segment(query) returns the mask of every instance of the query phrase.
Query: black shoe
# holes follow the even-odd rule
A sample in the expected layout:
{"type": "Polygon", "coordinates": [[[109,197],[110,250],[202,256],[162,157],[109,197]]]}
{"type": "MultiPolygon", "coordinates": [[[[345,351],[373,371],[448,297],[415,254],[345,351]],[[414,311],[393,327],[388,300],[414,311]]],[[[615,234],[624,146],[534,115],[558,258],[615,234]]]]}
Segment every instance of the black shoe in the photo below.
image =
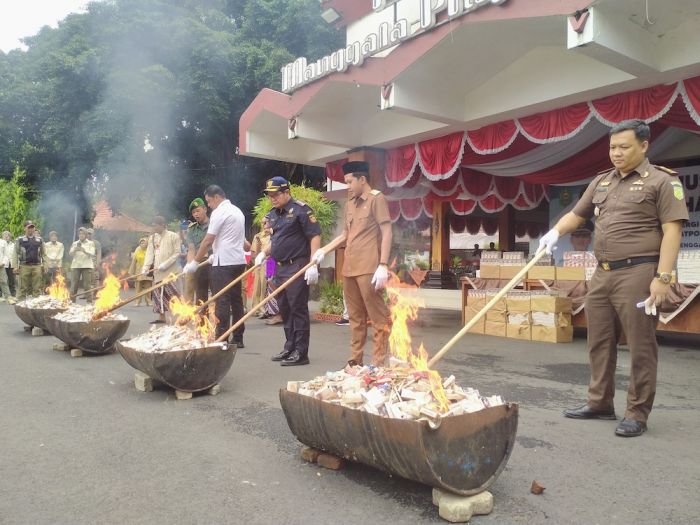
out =
{"type": "Polygon", "coordinates": [[[364,365],[360,362],[359,364],[356,360],[352,360],[352,359],[348,361],[347,362],[347,366],[353,367],[356,366],[362,366],[364,365]]]}
{"type": "Polygon", "coordinates": [[[339,326],[342,326],[349,325],[349,319],[342,318],[335,323],[335,324],[339,326]]]}
{"type": "Polygon", "coordinates": [[[563,413],[565,417],[577,419],[591,419],[612,420],[616,420],[616,416],[613,410],[604,411],[591,409],[588,405],[584,405],[578,408],[565,410],[563,413]]]}
{"type": "Polygon", "coordinates": [[[634,437],[639,436],[644,433],[647,429],[646,423],[640,422],[633,419],[623,418],[616,428],[615,433],[617,436],[626,437],[634,437]]]}
{"type": "Polygon", "coordinates": [[[281,361],[285,359],[290,356],[293,352],[291,351],[284,350],[279,353],[272,356],[271,359],[273,361],[281,361]]]}
{"type": "Polygon", "coordinates": [[[242,340],[240,341],[235,341],[234,344],[238,347],[236,348],[241,349],[245,348],[244,342],[242,340]]]}
{"type": "Polygon", "coordinates": [[[285,359],[281,362],[281,366],[295,366],[306,365],[310,363],[309,358],[305,355],[301,355],[296,351],[294,351],[285,359]]]}

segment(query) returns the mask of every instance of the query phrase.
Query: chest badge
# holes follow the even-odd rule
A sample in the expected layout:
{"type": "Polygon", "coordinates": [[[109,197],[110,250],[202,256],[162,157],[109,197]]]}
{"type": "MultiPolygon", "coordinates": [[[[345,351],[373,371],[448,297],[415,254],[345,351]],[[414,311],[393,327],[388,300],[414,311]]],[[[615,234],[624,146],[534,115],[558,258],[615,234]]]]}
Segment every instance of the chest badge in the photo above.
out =
{"type": "Polygon", "coordinates": [[[600,214],[600,209],[597,205],[594,209],[594,214],[597,218],[600,214]]]}
{"type": "Polygon", "coordinates": [[[647,171],[645,171],[644,174],[641,175],[641,178],[647,178],[649,176],[649,172],[647,171]]]}
{"type": "Polygon", "coordinates": [[[611,182],[609,181],[602,181],[598,186],[605,187],[609,186],[611,182]]]}

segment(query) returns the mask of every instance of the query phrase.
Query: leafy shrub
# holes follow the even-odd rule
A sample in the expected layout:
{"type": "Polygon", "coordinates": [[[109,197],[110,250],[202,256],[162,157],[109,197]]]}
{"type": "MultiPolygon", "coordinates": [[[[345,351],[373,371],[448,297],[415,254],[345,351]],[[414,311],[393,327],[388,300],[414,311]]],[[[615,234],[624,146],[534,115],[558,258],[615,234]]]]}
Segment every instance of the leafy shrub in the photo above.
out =
{"type": "Polygon", "coordinates": [[[343,289],[342,284],[333,281],[331,282],[320,282],[320,311],[327,314],[342,315],[344,310],[343,297],[343,289]]]}
{"type": "MultiPolygon", "coordinates": [[[[305,203],[314,210],[314,214],[321,228],[323,245],[332,239],[337,217],[337,203],[329,200],[324,197],[322,192],[305,186],[291,185],[291,191],[292,197],[305,203]]],[[[254,222],[257,226],[261,227],[263,219],[272,208],[270,199],[264,196],[258,200],[256,205],[253,210],[254,216],[254,222]]]]}

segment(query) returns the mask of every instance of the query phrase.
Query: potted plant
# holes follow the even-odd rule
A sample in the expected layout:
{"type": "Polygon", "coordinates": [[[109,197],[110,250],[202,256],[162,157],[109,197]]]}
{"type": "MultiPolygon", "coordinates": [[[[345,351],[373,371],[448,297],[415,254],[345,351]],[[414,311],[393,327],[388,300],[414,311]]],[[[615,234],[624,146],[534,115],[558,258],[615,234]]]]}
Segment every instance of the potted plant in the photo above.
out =
{"type": "Polygon", "coordinates": [[[316,320],[335,322],[341,319],[344,310],[343,295],[343,289],[342,284],[334,281],[325,281],[320,283],[320,312],[316,312],[314,316],[316,320]]]}

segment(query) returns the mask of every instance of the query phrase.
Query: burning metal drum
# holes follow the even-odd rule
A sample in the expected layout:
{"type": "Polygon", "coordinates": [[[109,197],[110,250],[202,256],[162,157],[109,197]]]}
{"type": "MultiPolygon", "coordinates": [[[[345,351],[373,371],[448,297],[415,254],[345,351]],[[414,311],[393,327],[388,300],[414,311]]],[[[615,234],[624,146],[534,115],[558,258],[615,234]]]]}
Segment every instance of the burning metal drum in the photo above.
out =
{"type": "Polygon", "coordinates": [[[64,321],[52,317],[48,319],[49,330],[53,335],[72,347],[94,354],[104,354],[113,351],[115,343],[127,332],[130,323],[129,319],[72,322],[64,321]]]}
{"type": "Polygon", "coordinates": [[[129,365],[154,379],[182,392],[197,392],[207,390],[220,382],[223,377],[227,374],[233,363],[237,349],[237,345],[216,345],[192,349],[153,351],[147,351],[129,346],[128,341],[116,343],[116,348],[129,365]]]}
{"type": "Polygon", "coordinates": [[[16,303],[14,306],[17,316],[27,325],[33,327],[37,327],[49,332],[51,331],[48,325],[48,320],[54,315],[66,311],[66,308],[30,308],[16,303]]]}
{"type": "Polygon", "coordinates": [[[461,415],[441,418],[438,428],[431,428],[428,422],[389,418],[329,403],[282,389],[280,393],[280,402],[290,428],[299,441],[308,446],[449,492],[464,496],[476,494],[487,489],[503,470],[514,446],[518,419],[518,405],[511,403],[461,415]]]}

